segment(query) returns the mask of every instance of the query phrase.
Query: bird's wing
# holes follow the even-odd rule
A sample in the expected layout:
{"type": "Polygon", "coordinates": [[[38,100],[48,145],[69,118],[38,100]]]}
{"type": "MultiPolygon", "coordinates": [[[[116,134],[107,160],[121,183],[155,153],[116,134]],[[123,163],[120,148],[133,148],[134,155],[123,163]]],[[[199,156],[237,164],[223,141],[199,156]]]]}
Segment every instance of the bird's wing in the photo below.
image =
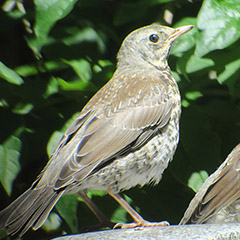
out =
{"type": "Polygon", "coordinates": [[[240,144],[234,148],[227,158],[221,165],[205,182],[193,199],[190,204],[184,215],[183,219],[181,220],[180,224],[191,223],[203,223],[207,221],[212,216],[225,207],[229,206],[231,203],[240,197],[240,144]]]}
{"type": "Polygon", "coordinates": [[[125,86],[122,82],[115,92],[111,90],[116,88],[116,79],[114,79],[101,89],[83,110],[83,111],[67,131],[56,149],[52,159],[42,174],[49,172],[52,176],[52,184],[54,184],[56,189],[62,188],[74,182],[79,182],[91,173],[95,168],[100,166],[112,159],[118,154],[125,154],[127,150],[139,147],[151,137],[155,129],[164,127],[168,122],[170,118],[172,106],[172,101],[168,98],[169,91],[165,85],[157,83],[151,84],[154,79],[148,79],[149,83],[142,86],[138,76],[133,76],[125,86]],[[108,99],[112,99],[112,102],[106,102],[106,94],[108,99]]]}

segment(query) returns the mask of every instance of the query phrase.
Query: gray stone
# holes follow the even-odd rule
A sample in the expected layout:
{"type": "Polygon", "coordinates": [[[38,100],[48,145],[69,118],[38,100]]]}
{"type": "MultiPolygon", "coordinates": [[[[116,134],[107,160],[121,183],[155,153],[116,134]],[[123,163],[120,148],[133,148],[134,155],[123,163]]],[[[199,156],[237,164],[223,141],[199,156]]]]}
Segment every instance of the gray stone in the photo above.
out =
{"type": "Polygon", "coordinates": [[[203,224],[185,225],[177,226],[151,227],[142,228],[124,229],[105,230],[93,232],[71,235],[64,236],[53,239],[56,240],[118,240],[126,239],[149,240],[163,239],[166,240],[188,240],[192,239],[213,240],[227,240],[240,239],[240,223],[232,223],[228,224],[224,224],[203,224]]]}

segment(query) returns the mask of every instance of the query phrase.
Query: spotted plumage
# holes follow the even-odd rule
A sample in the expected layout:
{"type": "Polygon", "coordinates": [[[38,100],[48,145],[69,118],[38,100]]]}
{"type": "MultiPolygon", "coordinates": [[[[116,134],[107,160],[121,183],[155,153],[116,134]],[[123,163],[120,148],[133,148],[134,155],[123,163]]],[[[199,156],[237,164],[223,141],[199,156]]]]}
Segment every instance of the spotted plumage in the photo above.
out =
{"type": "Polygon", "coordinates": [[[41,226],[56,203],[62,195],[79,192],[83,195],[87,189],[97,189],[106,190],[125,207],[132,216],[138,226],[151,224],[144,220],[120,199],[118,192],[138,185],[142,186],[151,182],[158,183],[164,170],[172,159],[179,139],[179,121],[181,110],[180,95],[177,84],[173,78],[167,63],[167,59],[170,48],[174,40],[192,28],[192,26],[186,26],[175,29],[158,25],[151,25],[139,29],[129,34],[123,42],[117,57],[118,61],[117,68],[112,78],[103,88],[98,91],[82,110],[80,114],[62,137],[48,163],[31,187],[14,202],[0,213],[0,226],[7,228],[10,235],[17,233],[23,234],[31,227],[37,229],[41,226]]]}

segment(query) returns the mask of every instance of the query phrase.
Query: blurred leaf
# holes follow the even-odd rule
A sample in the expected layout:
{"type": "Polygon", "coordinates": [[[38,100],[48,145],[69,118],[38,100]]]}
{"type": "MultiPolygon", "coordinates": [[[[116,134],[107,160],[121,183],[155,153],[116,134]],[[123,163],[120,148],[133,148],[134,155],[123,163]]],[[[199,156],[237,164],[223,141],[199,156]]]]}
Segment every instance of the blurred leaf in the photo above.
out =
{"type": "Polygon", "coordinates": [[[201,58],[194,55],[192,55],[189,59],[186,65],[186,72],[188,73],[192,73],[203,69],[211,66],[214,66],[214,61],[208,58],[201,58]]]}
{"type": "Polygon", "coordinates": [[[10,83],[18,85],[20,85],[24,82],[22,78],[15,72],[11,69],[6,66],[1,62],[0,63],[0,77],[9,82],[10,83]]]}
{"type": "Polygon", "coordinates": [[[182,56],[183,53],[189,50],[195,46],[196,41],[195,37],[197,33],[197,22],[196,18],[192,18],[188,17],[182,19],[173,26],[175,28],[180,27],[186,25],[194,25],[194,28],[189,32],[183,35],[179,38],[176,41],[173,45],[171,49],[170,54],[172,54],[178,56],[182,56]]]}
{"type": "Polygon", "coordinates": [[[73,234],[78,232],[77,213],[77,208],[78,202],[77,197],[74,193],[73,195],[66,195],[62,197],[61,198],[58,202],[56,206],[57,211],[58,211],[62,218],[66,221],[70,228],[73,234]]]}
{"type": "Polygon", "coordinates": [[[196,172],[192,173],[191,177],[190,177],[188,182],[188,186],[196,192],[198,192],[198,191],[202,185],[208,177],[209,176],[207,172],[203,170],[199,172],[196,172]]]}
{"type": "Polygon", "coordinates": [[[16,4],[16,1],[14,0],[6,0],[2,6],[2,9],[7,12],[12,10],[16,4]]]}
{"type": "Polygon", "coordinates": [[[203,94],[202,93],[198,91],[193,91],[195,92],[187,92],[186,94],[186,98],[190,100],[194,100],[198,99],[198,98],[203,96],[203,94]]]}
{"type": "Polygon", "coordinates": [[[221,84],[225,82],[227,80],[238,71],[239,71],[240,67],[240,58],[231,62],[226,65],[225,64],[225,68],[224,71],[220,73],[217,77],[217,79],[221,84]]]}
{"type": "Polygon", "coordinates": [[[48,157],[50,158],[55,149],[63,134],[63,132],[59,131],[54,131],[49,140],[47,145],[47,149],[48,157]]]}
{"type": "Polygon", "coordinates": [[[186,52],[181,56],[177,62],[177,68],[178,72],[180,72],[188,81],[189,79],[188,75],[186,71],[186,66],[189,60],[192,55],[192,51],[188,51],[186,52]]]}
{"type": "Polygon", "coordinates": [[[87,194],[87,195],[91,200],[92,196],[101,196],[101,197],[106,195],[108,193],[106,191],[100,190],[89,190],[87,194]]]}
{"type": "Polygon", "coordinates": [[[71,35],[63,39],[63,43],[69,46],[76,44],[79,44],[85,42],[96,42],[99,50],[100,50],[101,53],[105,52],[106,48],[106,43],[103,41],[105,40],[103,36],[92,27],[88,26],[81,28],[71,26],[71,27],[66,30],[66,31],[71,35]]]}
{"type": "Polygon", "coordinates": [[[64,60],[64,62],[71,66],[76,73],[82,81],[87,82],[91,79],[92,75],[91,65],[87,60],[83,59],[78,59],[80,60],[75,60],[67,61],[69,60],[64,60]]]}
{"type": "Polygon", "coordinates": [[[47,149],[48,157],[50,158],[53,152],[61,138],[68,127],[72,124],[79,114],[79,112],[75,112],[72,117],[66,121],[63,127],[58,131],[54,131],[51,136],[49,140],[47,145],[47,149]]]}
{"type": "Polygon", "coordinates": [[[14,181],[16,177],[20,170],[19,157],[20,159],[20,152],[22,145],[21,140],[17,137],[13,135],[12,135],[2,144],[0,146],[0,178],[2,185],[6,191],[8,195],[11,195],[13,181],[14,181]]]}
{"type": "Polygon", "coordinates": [[[115,210],[112,215],[112,216],[110,220],[112,222],[118,223],[122,223],[127,222],[127,213],[125,209],[120,205],[115,209],[115,210]]]}
{"type": "Polygon", "coordinates": [[[58,214],[54,213],[56,212],[51,212],[49,216],[42,227],[42,229],[43,229],[48,232],[53,231],[59,228],[61,224],[61,219],[58,214]]]}
{"type": "MultiPolygon", "coordinates": [[[[123,222],[127,222],[127,216],[128,214],[124,208],[120,205],[118,205],[118,206],[112,215],[112,217],[110,221],[118,223],[121,222],[119,223],[123,222]]],[[[124,198],[131,206],[132,201],[133,203],[132,199],[125,194],[124,193],[124,198]]]]}
{"type": "Polygon", "coordinates": [[[30,46],[37,55],[39,55],[42,47],[44,45],[48,42],[47,38],[49,32],[53,27],[56,23],[59,20],[65,17],[73,8],[77,0],[57,0],[59,1],[53,0],[34,0],[36,11],[36,22],[34,26],[34,32],[36,37],[35,41],[31,41],[29,42],[30,46]]]}
{"type": "Polygon", "coordinates": [[[13,111],[13,113],[19,114],[21,115],[28,114],[33,108],[34,107],[33,104],[27,103],[26,104],[18,103],[14,108],[12,111],[13,111]]]}
{"type": "Polygon", "coordinates": [[[198,28],[202,31],[197,41],[195,54],[200,57],[205,55],[211,51],[218,49],[222,49],[227,47],[231,44],[238,40],[240,36],[239,25],[240,27],[240,2],[235,0],[221,1],[223,0],[205,0],[198,15],[198,28]]]}
{"type": "Polygon", "coordinates": [[[91,88],[94,88],[94,84],[93,86],[92,83],[88,83],[90,82],[76,80],[71,82],[67,82],[64,80],[60,78],[56,78],[58,82],[59,86],[62,89],[60,90],[67,91],[83,91],[89,87],[90,84],[91,88]]]}
{"type": "Polygon", "coordinates": [[[38,69],[37,71],[36,67],[29,65],[23,65],[25,66],[20,66],[15,69],[15,72],[20,75],[24,77],[25,77],[37,74],[38,73],[38,69]]]}
{"type": "Polygon", "coordinates": [[[48,83],[47,88],[44,94],[42,95],[46,98],[47,98],[53,94],[57,93],[59,89],[58,84],[58,82],[56,78],[55,77],[51,77],[48,83]]]}

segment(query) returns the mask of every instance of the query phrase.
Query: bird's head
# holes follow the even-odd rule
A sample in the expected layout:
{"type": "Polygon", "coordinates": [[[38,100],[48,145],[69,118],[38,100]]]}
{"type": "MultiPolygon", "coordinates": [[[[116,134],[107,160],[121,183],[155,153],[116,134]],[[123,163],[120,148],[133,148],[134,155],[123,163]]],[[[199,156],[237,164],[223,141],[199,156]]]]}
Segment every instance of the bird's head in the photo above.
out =
{"type": "Polygon", "coordinates": [[[118,66],[131,65],[140,65],[148,63],[161,70],[167,68],[167,58],[171,47],[173,42],[179,37],[193,28],[193,25],[189,25],[176,28],[172,28],[160,25],[155,24],[147,26],[138,29],[130,33],[124,40],[121,46],[117,56],[118,62],[118,66]]]}

